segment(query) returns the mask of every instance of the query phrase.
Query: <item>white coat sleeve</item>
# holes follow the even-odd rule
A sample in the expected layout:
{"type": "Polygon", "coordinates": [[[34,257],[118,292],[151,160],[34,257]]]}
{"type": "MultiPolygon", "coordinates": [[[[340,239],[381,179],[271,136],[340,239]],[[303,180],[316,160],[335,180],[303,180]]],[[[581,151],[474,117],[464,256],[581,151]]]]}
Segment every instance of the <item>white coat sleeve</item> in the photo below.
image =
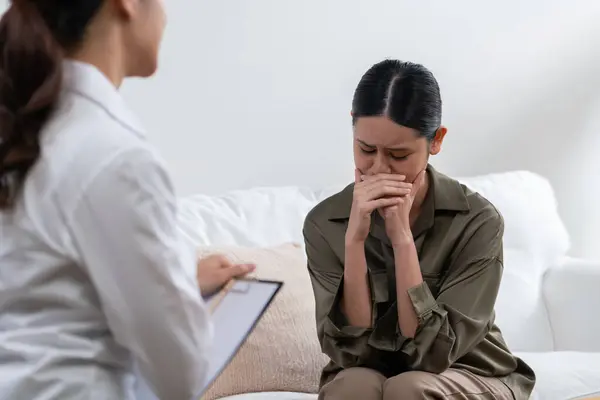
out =
{"type": "Polygon", "coordinates": [[[177,207],[173,188],[167,172],[151,151],[143,148],[124,151],[105,165],[84,189],[70,220],[70,225],[81,262],[93,282],[109,327],[117,342],[131,352],[138,364],[139,371],[159,399],[185,400],[194,398],[203,386],[208,367],[208,347],[212,339],[212,327],[194,275],[190,273],[190,264],[197,261],[184,247],[177,228],[177,207]]]}

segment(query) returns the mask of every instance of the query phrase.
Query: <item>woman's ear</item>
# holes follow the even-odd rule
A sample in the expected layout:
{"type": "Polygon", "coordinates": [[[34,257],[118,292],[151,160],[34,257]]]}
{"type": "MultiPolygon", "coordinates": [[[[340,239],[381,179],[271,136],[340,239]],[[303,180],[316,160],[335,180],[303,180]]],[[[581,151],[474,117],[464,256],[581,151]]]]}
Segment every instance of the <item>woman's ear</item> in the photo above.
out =
{"type": "Polygon", "coordinates": [[[112,5],[119,15],[121,17],[129,21],[135,14],[138,10],[139,6],[139,0],[111,0],[112,5]]]}
{"type": "Polygon", "coordinates": [[[430,154],[433,155],[438,155],[441,150],[442,144],[444,139],[447,132],[447,128],[443,126],[440,126],[436,132],[435,136],[432,140],[430,146],[430,154]]]}

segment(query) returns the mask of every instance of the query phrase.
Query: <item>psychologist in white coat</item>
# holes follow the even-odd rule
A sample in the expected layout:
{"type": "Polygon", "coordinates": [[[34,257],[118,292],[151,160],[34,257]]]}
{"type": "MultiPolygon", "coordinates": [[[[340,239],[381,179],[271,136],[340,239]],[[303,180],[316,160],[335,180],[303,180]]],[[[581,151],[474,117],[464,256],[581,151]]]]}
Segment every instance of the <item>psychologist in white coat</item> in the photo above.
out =
{"type": "Polygon", "coordinates": [[[206,350],[211,334],[208,314],[200,295],[213,291],[233,277],[244,275],[254,267],[247,265],[232,265],[219,256],[197,261],[183,249],[176,225],[176,201],[169,176],[155,150],[146,142],[144,131],[118,94],[118,88],[127,76],[148,77],[154,73],[165,20],[162,0],[14,0],[0,22],[0,399],[28,400],[45,399],[134,399],[133,362],[159,398],[170,400],[190,399],[201,389],[207,368],[206,350]],[[197,263],[197,280],[185,273],[197,263]]]}

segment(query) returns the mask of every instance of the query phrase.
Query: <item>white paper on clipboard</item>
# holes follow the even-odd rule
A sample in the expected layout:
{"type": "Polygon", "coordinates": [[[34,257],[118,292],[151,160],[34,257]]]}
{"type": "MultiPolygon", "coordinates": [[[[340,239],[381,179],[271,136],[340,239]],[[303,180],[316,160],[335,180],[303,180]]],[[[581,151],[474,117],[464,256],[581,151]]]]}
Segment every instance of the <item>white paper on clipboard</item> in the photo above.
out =
{"type": "MultiPolygon", "coordinates": [[[[214,339],[209,356],[210,364],[202,392],[195,395],[194,400],[198,400],[206,391],[231,361],[260,319],[282,286],[283,282],[250,279],[248,280],[237,280],[233,286],[220,301],[212,313],[212,318],[214,329],[214,339]]],[[[138,385],[136,389],[136,400],[159,400],[149,389],[143,380],[138,376],[138,385]]],[[[205,299],[209,305],[214,298],[205,299]]],[[[218,292],[214,297],[219,296],[218,292]]]]}

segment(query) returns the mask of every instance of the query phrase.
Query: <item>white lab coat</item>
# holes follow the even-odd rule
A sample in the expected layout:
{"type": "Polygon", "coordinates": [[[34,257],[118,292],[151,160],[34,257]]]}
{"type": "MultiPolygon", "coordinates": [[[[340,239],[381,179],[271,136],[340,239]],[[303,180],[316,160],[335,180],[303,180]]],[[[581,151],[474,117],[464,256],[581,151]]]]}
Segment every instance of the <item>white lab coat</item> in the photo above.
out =
{"type": "Polygon", "coordinates": [[[212,337],[212,328],[195,280],[189,272],[195,256],[183,246],[176,225],[176,200],[170,178],[157,154],[144,137],[144,131],[125,105],[117,90],[101,72],[90,65],[69,61],[65,65],[64,87],[59,107],[42,132],[42,155],[28,177],[16,206],[10,211],[0,211],[0,399],[23,400],[52,399],[133,399],[135,382],[132,372],[135,364],[159,398],[169,400],[190,399],[201,389],[207,369],[207,347],[212,337]]]}

